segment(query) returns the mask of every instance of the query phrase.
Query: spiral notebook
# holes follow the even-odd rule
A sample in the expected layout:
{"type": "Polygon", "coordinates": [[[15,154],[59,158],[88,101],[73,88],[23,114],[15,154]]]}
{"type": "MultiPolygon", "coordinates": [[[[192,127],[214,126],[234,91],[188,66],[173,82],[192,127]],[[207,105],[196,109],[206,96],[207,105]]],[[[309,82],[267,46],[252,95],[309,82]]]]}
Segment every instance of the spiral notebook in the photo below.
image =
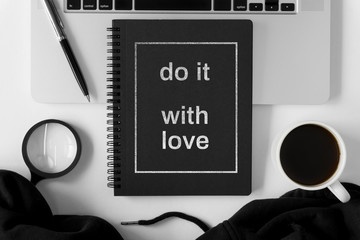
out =
{"type": "Polygon", "coordinates": [[[108,108],[109,140],[108,159],[109,187],[114,187],[114,195],[248,195],[251,191],[252,97],[252,22],[247,20],[113,20],[109,35],[108,108]]]}

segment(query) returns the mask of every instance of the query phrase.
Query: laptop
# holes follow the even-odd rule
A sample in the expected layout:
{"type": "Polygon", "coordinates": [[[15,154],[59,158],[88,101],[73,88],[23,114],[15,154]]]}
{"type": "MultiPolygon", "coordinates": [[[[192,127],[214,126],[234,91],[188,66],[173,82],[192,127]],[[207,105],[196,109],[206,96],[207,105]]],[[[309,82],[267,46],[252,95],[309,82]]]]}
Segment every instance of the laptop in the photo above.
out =
{"type": "MultiPolygon", "coordinates": [[[[111,26],[113,19],[250,19],[253,23],[253,104],[320,104],[326,102],[330,94],[330,0],[150,0],[54,0],[56,6],[63,21],[68,38],[87,83],[92,103],[105,103],[108,90],[106,86],[108,36],[107,28],[111,26]]],[[[86,99],[79,88],[46,14],[42,0],[31,0],[31,92],[34,99],[39,102],[46,103],[87,103],[86,99]]]]}

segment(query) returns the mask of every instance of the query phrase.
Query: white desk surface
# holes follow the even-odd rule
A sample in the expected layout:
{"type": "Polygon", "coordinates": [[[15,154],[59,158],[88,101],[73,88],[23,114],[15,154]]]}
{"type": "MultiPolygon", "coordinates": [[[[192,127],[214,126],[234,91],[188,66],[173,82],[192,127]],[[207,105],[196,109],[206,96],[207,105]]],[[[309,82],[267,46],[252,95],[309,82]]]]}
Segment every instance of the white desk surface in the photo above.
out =
{"type": "Polygon", "coordinates": [[[304,120],[318,120],[328,123],[338,130],[345,140],[348,153],[347,165],[340,180],[360,184],[360,19],[360,0],[333,1],[337,10],[333,13],[331,98],[326,104],[306,106],[253,106],[253,160],[252,194],[248,196],[221,196],[207,197],[189,196],[167,197],[114,197],[112,190],[106,187],[106,140],[106,105],[75,104],[65,105],[36,103],[30,95],[30,0],[0,0],[0,168],[11,169],[29,178],[29,173],[22,159],[21,146],[24,135],[31,126],[44,119],[53,118],[68,122],[79,132],[83,145],[83,152],[78,166],[69,174],[60,178],[41,182],[38,187],[49,203],[55,214],[66,214],[95,215],[104,218],[115,226],[126,240],[143,240],[152,239],[161,240],[194,239],[203,233],[198,227],[182,220],[172,219],[150,227],[136,226],[120,226],[120,221],[152,218],[166,211],[181,211],[198,217],[213,226],[232,216],[236,211],[253,199],[276,198],[295,187],[287,181],[279,173],[272,162],[269,154],[272,142],[276,134],[292,123],[304,120]]]}

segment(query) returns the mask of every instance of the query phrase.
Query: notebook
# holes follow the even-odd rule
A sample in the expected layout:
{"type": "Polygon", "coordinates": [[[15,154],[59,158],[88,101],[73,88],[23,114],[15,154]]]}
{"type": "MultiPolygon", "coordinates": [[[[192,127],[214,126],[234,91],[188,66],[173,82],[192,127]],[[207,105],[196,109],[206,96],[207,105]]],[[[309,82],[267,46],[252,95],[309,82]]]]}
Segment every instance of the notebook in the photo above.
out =
{"type": "Polygon", "coordinates": [[[252,95],[252,21],[246,20],[114,20],[110,29],[108,85],[109,132],[109,186],[114,188],[114,195],[245,195],[251,192],[252,95]]]}

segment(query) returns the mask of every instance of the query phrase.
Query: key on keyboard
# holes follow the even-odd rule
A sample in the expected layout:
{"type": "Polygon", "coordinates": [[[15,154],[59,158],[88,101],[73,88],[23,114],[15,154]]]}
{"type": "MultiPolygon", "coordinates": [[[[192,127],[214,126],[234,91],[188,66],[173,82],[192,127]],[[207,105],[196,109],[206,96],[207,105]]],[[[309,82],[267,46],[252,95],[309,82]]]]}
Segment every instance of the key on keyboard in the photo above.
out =
{"type": "Polygon", "coordinates": [[[83,0],[83,9],[86,10],[96,10],[97,5],[97,1],[95,0],[83,0]]]}
{"type": "Polygon", "coordinates": [[[231,0],[214,0],[214,10],[219,11],[227,11],[231,10],[231,0]]]}
{"type": "Polygon", "coordinates": [[[72,10],[80,10],[81,8],[81,1],[79,0],[68,0],[67,3],[67,9],[72,10]]]}
{"type": "Polygon", "coordinates": [[[115,0],[115,10],[132,10],[132,0],[115,0]]]}
{"type": "Polygon", "coordinates": [[[135,10],[182,10],[186,11],[207,10],[211,10],[211,0],[136,0],[135,3],[135,10]]]}

